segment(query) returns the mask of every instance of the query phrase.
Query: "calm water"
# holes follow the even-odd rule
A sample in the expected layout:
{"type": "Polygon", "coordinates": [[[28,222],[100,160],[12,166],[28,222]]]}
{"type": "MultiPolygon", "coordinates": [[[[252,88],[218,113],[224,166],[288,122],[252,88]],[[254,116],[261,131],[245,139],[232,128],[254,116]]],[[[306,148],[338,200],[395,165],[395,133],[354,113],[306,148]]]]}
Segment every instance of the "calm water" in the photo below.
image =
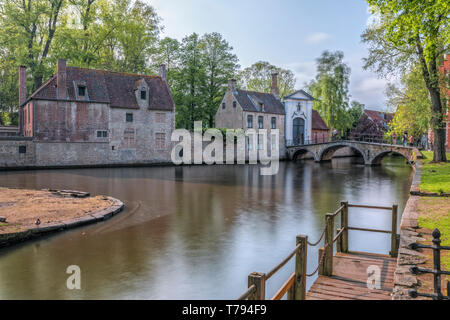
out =
{"type": "MultiPolygon", "coordinates": [[[[293,163],[281,163],[278,175],[271,177],[261,177],[257,166],[221,166],[60,170],[16,172],[0,172],[0,185],[7,187],[34,188],[58,188],[82,190],[97,194],[111,195],[125,202],[126,210],[111,220],[0,250],[0,299],[236,299],[246,288],[248,274],[254,271],[267,272],[284,258],[295,246],[295,235],[306,234],[315,242],[324,227],[325,214],[337,209],[341,200],[357,203],[384,205],[398,203],[401,213],[407,200],[412,171],[402,158],[388,158],[381,167],[370,168],[353,163],[353,159],[340,159],[323,165],[311,162],[293,163]],[[69,291],[66,287],[66,268],[70,265],[80,265],[82,290],[69,291]]],[[[350,249],[386,253],[390,250],[390,236],[351,231],[350,236],[350,249]]],[[[349,222],[353,226],[390,229],[391,213],[375,210],[362,212],[351,208],[349,222]]],[[[293,271],[292,262],[268,281],[267,296],[271,297],[293,271]]],[[[314,270],[317,264],[317,249],[308,251],[308,272],[314,270]]]]}

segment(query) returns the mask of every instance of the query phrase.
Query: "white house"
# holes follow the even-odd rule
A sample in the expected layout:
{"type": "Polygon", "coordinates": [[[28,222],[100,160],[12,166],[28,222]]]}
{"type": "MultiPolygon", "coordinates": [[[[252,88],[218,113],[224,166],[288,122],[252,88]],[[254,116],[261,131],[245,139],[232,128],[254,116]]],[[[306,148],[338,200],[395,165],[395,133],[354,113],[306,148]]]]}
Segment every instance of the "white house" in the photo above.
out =
{"type": "Polygon", "coordinates": [[[312,107],[314,98],[303,90],[299,90],[288,96],[284,97],[285,115],[286,113],[285,120],[286,121],[285,130],[286,146],[301,144],[305,143],[308,141],[312,140],[312,129],[313,116],[312,107]]]}

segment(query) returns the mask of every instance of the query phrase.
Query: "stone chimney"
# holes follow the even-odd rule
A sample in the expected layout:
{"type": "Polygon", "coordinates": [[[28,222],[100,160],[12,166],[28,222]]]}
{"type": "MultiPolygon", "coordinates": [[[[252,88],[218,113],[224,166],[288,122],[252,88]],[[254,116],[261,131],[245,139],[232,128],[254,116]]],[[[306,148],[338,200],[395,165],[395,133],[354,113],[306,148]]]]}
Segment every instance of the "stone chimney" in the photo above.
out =
{"type": "Polygon", "coordinates": [[[57,68],[57,98],[60,99],[67,99],[66,92],[66,81],[67,77],[66,68],[66,60],[60,59],[58,59],[57,68]]]}
{"type": "Polygon", "coordinates": [[[161,64],[159,68],[159,75],[163,80],[167,82],[167,77],[166,66],[165,64],[161,64]]]}
{"type": "Polygon", "coordinates": [[[236,91],[237,90],[236,79],[229,79],[228,82],[228,90],[232,92],[236,91]]]}
{"type": "Polygon", "coordinates": [[[27,97],[27,82],[26,67],[24,66],[20,66],[19,69],[19,106],[23,104],[26,101],[27,97]]]}
{"type": "Polygon", "coordinates": [[[272,94],[278,99],[280,99],[278,87],[278,73],[272,73],[272,79],[271,94],[272,94]]]}

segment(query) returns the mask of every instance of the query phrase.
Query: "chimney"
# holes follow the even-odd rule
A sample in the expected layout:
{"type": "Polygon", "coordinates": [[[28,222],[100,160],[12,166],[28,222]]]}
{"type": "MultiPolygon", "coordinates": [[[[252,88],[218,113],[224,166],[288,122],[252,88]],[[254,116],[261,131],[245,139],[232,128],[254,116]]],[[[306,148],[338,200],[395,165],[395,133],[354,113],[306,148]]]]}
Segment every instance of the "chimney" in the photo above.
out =
{"type": "Polygon", "coordinates": [[[66,69],[66,60],[60,59],[58,59],[57,68],[57,98],[60,99],[67,99],[66,92],[66,80],[67,76],[66,69]]]}
{"type": "Polygon", "coordinates": [[[167,82],[166,66],[165,64],[161,64],[159,68],[159,75],[163,80],[167,82]]]}
{"type": "Polygon", "coordinates": [[[24,66],[20,66],[19,69],[19,106],[23,104],[26,101],[27,97],[27,81],[26,76],[27,78],[26,71],[26,67],[24,66]]]}
{"type": "Polygon", "coordinates": [[[236,79],[229,79],[228,82],[228,90],[232,92],[236,91],[237,90],[236,79]]]}
{"type": "Polygon", "coordinates": [[[271,94],[272,94],[278,99],[280,99],[278,87],[278,73],[272,73],[272,79],[271,94]]]}

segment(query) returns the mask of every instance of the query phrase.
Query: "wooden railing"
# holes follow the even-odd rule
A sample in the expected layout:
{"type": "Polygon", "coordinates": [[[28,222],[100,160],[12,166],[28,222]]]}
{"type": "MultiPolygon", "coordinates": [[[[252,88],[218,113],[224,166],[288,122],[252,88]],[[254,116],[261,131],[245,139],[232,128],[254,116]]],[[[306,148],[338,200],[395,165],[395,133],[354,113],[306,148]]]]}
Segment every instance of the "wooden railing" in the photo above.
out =
{"type": "Polygon", "coordinates": [[[333,272],[333,249],[336,242],[337,252],[349,253],[348,236],[348,230],[387,233],[391,233],[391,247],[390,256],[397,257],[398,249],[397,232],[398,205],[394,205],[390,207],[349,204],[348,202],[341,202],[341,206],[333,213],[328,213],[325,217],[325,225],[321,237],[317,242],[313,243],[308,242],[308,236],[304,235],[297,236],[296,241],[296,248],[279,264],[267,273],[253,272],[248,277],[248,289],[237,300],[266,300],[266,282],[277,272],[281,269],[295,256],[295,271],[287,280],[270,300],[280,300],[287,294],[287,300],[304,300],[306,297],[306,279],[313,276],[317,273],[324,276],[331,276],[333,272]],[[390,231],[364,228],[350,227],[348,223],[349,208],[359,208],[385,210],[392,210],[392,227],[390,231]],[[307,274],[307,246],[316,247],[321,241],[325,238],[323,247],[319,248],[319,258],[318,265],[314,272],[307,274]],[[340,227],[335,235],[335,218],[340,214],[340,227]]]}

